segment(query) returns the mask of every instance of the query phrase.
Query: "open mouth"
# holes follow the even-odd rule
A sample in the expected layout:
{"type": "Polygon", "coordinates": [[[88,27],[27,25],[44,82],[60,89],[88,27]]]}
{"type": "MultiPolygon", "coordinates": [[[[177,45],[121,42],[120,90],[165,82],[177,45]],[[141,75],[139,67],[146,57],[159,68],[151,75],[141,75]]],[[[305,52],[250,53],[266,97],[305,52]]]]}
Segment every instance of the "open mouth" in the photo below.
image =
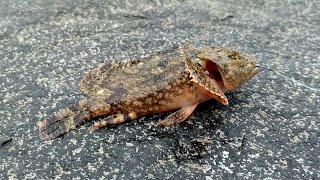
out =
{"type": "Polygon", "coordinates": [[[206,70],[209,72],[209,76],[214,80],[218,82],[220,81],[222,82],[223,80],[217,65],[213,62],[208,60],[205,65],[206,66],[206,70]]]}
{"type": "Polygon", "coordinates": [[[215,83],[219,88],[219,90],[224,91],[225,89],[222,76],[220,72],[217,64],[209,60],[206,60],[205,63],[205,68],[208,72],[210,77],[215,83]]]}
{"type": "Polygon", "coordinates": [[[260,66],[258,65],[253,61],[236,61],[225,64],[226,66],[222,65],[218,65],[218,64],[210,60],[204,60],[203,63],[204,68],[206,69],[210,78],[215,83],[221,92],[231,91],[235,89],[251,79],[253,77],[259,72],[260,72],[260,66]]]}

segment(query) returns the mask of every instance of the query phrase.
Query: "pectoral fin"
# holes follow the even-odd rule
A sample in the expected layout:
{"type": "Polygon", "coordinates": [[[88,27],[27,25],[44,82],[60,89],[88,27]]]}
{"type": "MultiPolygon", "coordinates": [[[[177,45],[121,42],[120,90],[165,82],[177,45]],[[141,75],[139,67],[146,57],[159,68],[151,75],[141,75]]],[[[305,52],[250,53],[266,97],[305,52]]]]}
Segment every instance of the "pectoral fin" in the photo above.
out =
{"type": "Polygon", "coordinates": [[[189,106],[183,107],[179,110],[173,113],[168,116],[162,121],[159,124],[159,125],[164,126],[175,125],[180,123],[187,119],[195,109],[196,108],[198,104],[194,104],[189,106]]]}

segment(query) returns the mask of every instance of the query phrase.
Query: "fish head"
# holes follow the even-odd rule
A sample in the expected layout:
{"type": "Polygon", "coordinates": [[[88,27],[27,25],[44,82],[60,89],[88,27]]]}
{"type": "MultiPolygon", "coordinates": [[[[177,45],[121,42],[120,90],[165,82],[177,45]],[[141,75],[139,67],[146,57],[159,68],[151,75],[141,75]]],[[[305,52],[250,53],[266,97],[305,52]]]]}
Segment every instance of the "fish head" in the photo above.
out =
{"type": "Polygon", "coordinates": [[[251,79],[260,71],[255,59],[243,53],[230,49],[226,48],[214,47],[209,47],[202,49],[197,49],[190,46],[183,46],[183,54],[186,65],[186,69],[190,74],[191,81],[195,82],[210,93],[210,96],[214,98],[223,104],[228,105],[228,100],[224,93],[228,91],[231,91],[236,89],[251,79]]]}
{"type": "Polygon", "coordinates": [[[231,49],[215,47],[210,47],[205,49],[195,56],[200,60],[198,60],[204,68],[208,73],[210,77],[219,83],[222,88],[226,91],[231,91],[236,89],[240,86],[244,84],[251,79],[257,74],[258,74],[260,70],[258,65],[254,58],[245,54],[231,49]]]}

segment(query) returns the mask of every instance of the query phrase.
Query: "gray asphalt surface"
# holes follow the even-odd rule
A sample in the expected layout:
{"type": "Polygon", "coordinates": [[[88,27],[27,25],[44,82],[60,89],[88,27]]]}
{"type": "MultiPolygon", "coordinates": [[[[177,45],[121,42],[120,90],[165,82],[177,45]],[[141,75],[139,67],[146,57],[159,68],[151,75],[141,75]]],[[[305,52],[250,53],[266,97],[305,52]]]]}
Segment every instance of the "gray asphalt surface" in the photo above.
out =
{"type": "Polygon", "coordinates": [[[320,107],[319,103],[320,87],[320,10],[320,0],[262,0],[252,1],[248,0],[146,1],[117,1],[103,2],[99,1],[13,0],[0,1],[0,175],[0,179],[175,179],[320,179],[320,107]],[[87,70],[110,60],[125,60],[146,55],[158,50],[163,50],[188,42],[198,46],[214,45],[229,47],[248,53],[257,58],[259,64],[269,67],[298,82],[293,82],[271,71],[264,70],[255,78],[247,84],[234,92],[228,94],[230,104],[227,108],[212,100],[199,106],[193,114],[190,120],[176,127],[157,127],[157,122],[169,113],[143,117],[138,120],[92,133],[88,131],[89,124],[58,139],[44,143],[39,139],[37,123],[45,116],[80,100],[83,96],[78,87],[78,83],[87,70]]]}

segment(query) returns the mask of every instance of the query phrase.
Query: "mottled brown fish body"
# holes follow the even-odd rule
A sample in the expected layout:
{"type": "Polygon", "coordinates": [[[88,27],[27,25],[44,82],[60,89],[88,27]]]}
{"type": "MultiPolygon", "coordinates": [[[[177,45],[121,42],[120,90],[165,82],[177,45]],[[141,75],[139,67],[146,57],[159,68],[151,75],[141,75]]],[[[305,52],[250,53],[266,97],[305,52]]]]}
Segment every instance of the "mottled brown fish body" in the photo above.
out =
{"type": "Polygon", "coordinates": [[[138,116],[142,116],[148,114],[155,114],[169,111],[174,110],[197,103],[200,103],[212,98],[204,93],[205,89],[190,80],[187,75],[185,80],[175,82],[168,86],[167,88],[158,90],[157,92],[150,94],[145,97],[137,98],[133,98],[129,100],[120,100],[116,102],[110,104],[106,104],[105,101],[99,101],[91,99],[85,99],[80,102],[80,106],[88,112],[87,119],[92,119],[101,116],[113,114],[129,114],[134,112],[138,116]]]}
{"type": "Polygon", "coordinates": [[[103,64],[87,73],[80,83],[80,89],[88,96],[74,106],[61,110],[57,113],[43,120],[40,124],[40,137],[44,140],[52,139],[73,129],[85,122],[104,115],[110,115],[100,122],[95,124],[93,128],[100,128],[110,124],[116,124],[135,119],[146,114],[154,114],[179,109],[160,122],[161,125],[170,125],[177,124],[185,120],[189,116],[199,103],[213,98],[225,105],[228,105],[228,99],[223,92],[233,90],[250,79],[260,71],[251,57],[230,49],[211,47],[198,49],[187,45],[176,49],[156,53],[152,55],[139,60],[129,61],[125,63],[115,62],[103,64]]]}

